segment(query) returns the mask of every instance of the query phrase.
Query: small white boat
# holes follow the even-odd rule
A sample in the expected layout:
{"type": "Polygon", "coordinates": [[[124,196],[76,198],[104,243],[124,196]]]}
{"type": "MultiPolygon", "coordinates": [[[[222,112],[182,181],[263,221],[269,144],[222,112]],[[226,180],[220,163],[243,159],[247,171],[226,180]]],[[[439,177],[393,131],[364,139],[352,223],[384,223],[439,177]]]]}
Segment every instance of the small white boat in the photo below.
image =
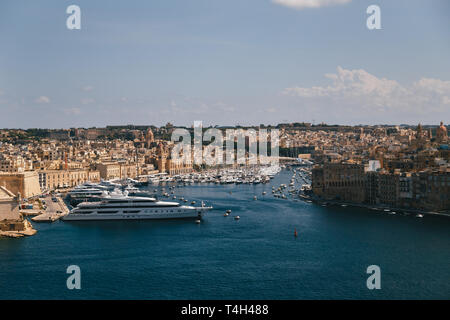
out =
{"type": "Polygon", "coordinates": [[[239,220],[240,218],[240,216],[235,216],[234,218],[235,220],[239,220]]]}
{"type": "Polygon", "coordinates": [[[423,215],[421,214],[417,214],[416,217],[419,218],[423,218],[423,215]]]}
{"type": "Polygon", "coordinates": [[[201,220],[196,220],[196,224],[200,224],[201,222],[201,220]]]}

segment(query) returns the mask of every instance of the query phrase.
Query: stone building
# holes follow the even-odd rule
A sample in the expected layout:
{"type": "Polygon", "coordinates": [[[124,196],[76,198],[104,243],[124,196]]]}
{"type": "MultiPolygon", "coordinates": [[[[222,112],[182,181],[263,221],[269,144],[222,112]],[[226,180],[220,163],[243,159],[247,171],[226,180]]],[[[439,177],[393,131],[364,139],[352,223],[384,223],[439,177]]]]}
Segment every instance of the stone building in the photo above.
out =
{"type": "Polygon", "coordinates": [[[168,159],[166,162],[166,168],[167,172],[171,175],[180,174],[184,174],[189,173],[193,171],[193,168],[191,163],[186,163],[181,159],[176,160],[172,159],[168,159]]]}
{"type": "Polygon", "coordinates": [[[437,129],[436,134],[436,141],[439,143],[444,143],[448,141],[448,136],[447,129],[444,125],[442,121],[437,129]]]}
{"type": "Polygon", "coordinates": [[[360,164],[350,163],[328,163],[323,165],[323,171],[317,169],[313,170],[313,183],[312,187],[314,193],[319,192],[319,195],[324,198],[330,200],[337,200],[358,203],[364,202],[365,198],[365,183],[364,166],[360,164]],[[322,181],[319,180],[321,176],[322,181]]]}
{"type": "Polygon", "coordinates": [[[73,170],[42,170],[38,171],[39,177],[39,183],[42,190],[53,190],[57,188],[72,187],[77,185],[82,184],[88,181],[93,182],[100,182],[100,173],[97,171],[90,171],[86,169],[75,169],[73,170]]]}
{"type": "Polygon", "coordinates": [[[425,170],[412,174],[412,196],[413,206],[419,209],[440,211],[441,210],[450,210],[450,168],[444,168],[441,170],[425,170]]]}
{"type": "Polygon", "coordinates": [[[359,165],[340,163],[315,166],[312,171],[312,190],[315,195],[325,200],[333,200],[356,203],[363,203],[373,205],[379,205],[394,208],[416,209],[430,211],[450,211],[450,167],[444,166],[437,168],[428,168],[418,172],[402,172],[398,170],[391,172],[384,169],[375,171],[367,170],[362,173],[359,165]]]}
{"type": "Polygon", "coordinates": [[[101,179],[108,180],[116,179],[133,178],[137,177],[138,173],[138,169],[136,164],[131,163],[107,162],[97,163],[94,166],[96,170],[98,170],[101,179]]]}
{"type": "Polygon", "coordinates": [[[166,172],[166,164],[168,156],[168,151],[165,147],[163,143],[160,142],[157,147],[155,161],[156,167],[160,173],[162,173],[166,172]]]}
{"type": "Polygon", "coordinates": [[[149,128],[148,127],[145,138],[146,144],[146,148],[151,148],[151,146],[154,141],[154,135],[151,129],[149,128]]]}
{"type": "Polygon", "coordinates": [[[120,164],[120,177],[121,179],[130,178],[136,178],[138,174],[138,169],[136,165],[137,164],[120,164]]]}
{"type": "Polygon", "coordinates": [[[35,171],[29,171],[21,173],[4,173],[0,172],[0,186],[4,187],[14,194],[21,194],[25,198],[36,196],[41,194],[41,190],[39,182],[39,174],[35,171]]]}
{"type": "Polygon", "coordinates": [[[378,178],[378,187],[379,203],[385,205],[392,207],[398,207],[399,191],[399,176],[396,174],[391,174],[385,171],[379,173],[378,178]]]}
{"type": "Polygon", "coordinates": [[[101,178],[100,176],[100,172],[99,171],[89,170],[88,173],[88,181],[93,182],[100,182],[101,178]]]}
{"type": "Polygon", "coordinates": [[[16,196],[10,191],[7,188],[0,186],[0,231],[19,231],[24,229],[23,220],[21,215],[19,211],[19,202],[16,196]]]}
{"type": "Polygon", "coordinates": [[[13,173],[18,172],[20,173],[25,171],[25,167],[26,167],[25,161],[22,157],[18,156],[14,158],[8,158],[2,157],[0,154],[0,171],[2,172],[6,172],[13,173]]]}
{"type": "Polygon", "coordinates": [[[379,200],[379,176],[378,172],[374,171],[368,171],[365,175],[365,202],[368,204],[374,205],[378,204],[379,200]]]}
{"type": "Polygon", "coordinates": [[[19,210],[20,197],[16,195],[6,188],[0,185],[0,236],[12,236],[16,237],[26,235],[32,235],[36,232],[28,221],[24,219],[19,210]]]}
{"type": "Polygon", "coordinates": [[[322,166],[317,165],[313,167],[312,172],[312,182],[311,186],[313,193],[317,196],[322,197],[325,191],[324,182],[324,170],[322,166]]]}
{"type": "Polygon", "coordinates": [[[183,157],[180,157],[180,159],[172,159],[171,154],[171,149],[173,145],[169,146],[159,142],[157,149],[156,156],[154,159],[157,168],[160,173],[169,173],[170,175],[179,174],[183,174],[193,172],[192,159],[185,161],[183,157]]]}
{"type": "Polygon", "coordinates": [[[108,163],[99,163],[95,164],[95,168],[99,171],[100,175],[101,178],[105,180],[117,179],[121,179],[121,175],[120,164],[119,164],[115,162],[112,162],[108,163]]]}

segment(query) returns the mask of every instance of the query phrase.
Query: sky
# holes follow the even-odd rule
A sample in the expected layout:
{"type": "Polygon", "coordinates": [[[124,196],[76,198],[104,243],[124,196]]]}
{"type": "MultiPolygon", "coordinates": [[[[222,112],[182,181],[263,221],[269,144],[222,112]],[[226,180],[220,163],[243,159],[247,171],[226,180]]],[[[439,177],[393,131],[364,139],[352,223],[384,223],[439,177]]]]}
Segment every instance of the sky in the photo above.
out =
{"type": "Polygon", "coordinates": [[[450,118],[450,1],[444,0],[144,0],[125,1],[74,0],[1,0],[0,5],[0,128],[61,128],[135,124],[140,125],[163,125],[168,122],[182,126],[191,126],[196,119],[206,125],[243,125],[276,124],[282,122],[302,122],[338,124],[429,124],[448,123],[450,118]],[[81,30],[69,30],[66,25],[68,5],[77,4],[81,10],[81,30]],[[368,6],[378,4],[381,12],[381,30],[369,30],[366,25],[368,6]]]}

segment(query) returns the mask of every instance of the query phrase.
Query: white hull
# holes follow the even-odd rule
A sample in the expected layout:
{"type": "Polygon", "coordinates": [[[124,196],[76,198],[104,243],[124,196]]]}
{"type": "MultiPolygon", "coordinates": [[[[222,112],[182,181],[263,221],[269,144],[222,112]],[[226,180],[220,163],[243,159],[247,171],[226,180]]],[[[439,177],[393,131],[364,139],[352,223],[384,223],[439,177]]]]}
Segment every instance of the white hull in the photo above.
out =
{"type": "Polygon", "coordinates": [[[203,212],[209,208],[177,208],[173,210],[166,209],[146,210],[145,209],[139,210],[132,210],[135,211],[139,211],[140,212],[127,213],[123,212],[126,210],[120,210],[116,213],[98,213],[96,212],[87,214],[79,213],[70,213],[62,218],[63,220],[68,221],[75,221],[98,220],[139,220],[162,219],[181,219],[196,218],[198,219],[202,217],[203,212]]]}
{"type": "Polygon", "coordinates": [[[106,220],[138,220],[161,219],[181,219],[192,218],[201,219],[203,212],[212,208],[210,207],[203,207],[183,206],[176,202],[170,202],[158,201],[154,198],[140,197],[130,197],[126,196],[118,196],[103,198],[101,201],[81,203],[62,219],[66,221],[106,220]]]}

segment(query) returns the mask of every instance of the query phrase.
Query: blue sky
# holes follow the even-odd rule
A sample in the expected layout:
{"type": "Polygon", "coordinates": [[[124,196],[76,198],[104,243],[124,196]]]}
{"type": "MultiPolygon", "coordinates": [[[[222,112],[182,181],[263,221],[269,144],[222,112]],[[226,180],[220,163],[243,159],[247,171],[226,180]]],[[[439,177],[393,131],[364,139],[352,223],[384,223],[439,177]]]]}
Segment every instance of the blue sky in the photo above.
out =
{"type": "Polygon", "coordinates": [[[17,128],[44,127],[57,128],[103,126],[109,124],[161,124],[191,125],[194,120],[202,120],[206,124],[272,124],[288,121],[323,122],[344,124],[411,123],[436,123],[450,119],[450,2],[445,0],[392,0],[386,1],[340,0],[202,0],[101,1],[97,0],[46,1],[2,0],[0,7],[0,128],[17,128]],[[366,7],[375,3],[381,7],[381,30],[368,30],[366,26],[366,7]],[[67,30],[66,25],[66,9],[71,3],[81,7],[81,30],[67,30]],[[315,8],[303,7],[305,3],[317,4],[315,8]]]}

